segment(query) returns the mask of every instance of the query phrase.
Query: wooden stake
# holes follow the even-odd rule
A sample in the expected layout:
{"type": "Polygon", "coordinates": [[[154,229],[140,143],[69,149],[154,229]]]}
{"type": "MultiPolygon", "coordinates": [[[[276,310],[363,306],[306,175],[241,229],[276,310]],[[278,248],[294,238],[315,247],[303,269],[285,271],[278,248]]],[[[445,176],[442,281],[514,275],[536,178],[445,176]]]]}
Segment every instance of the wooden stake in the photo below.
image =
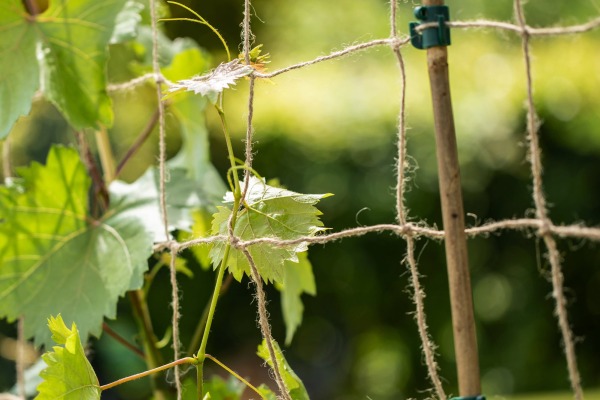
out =
{"type": "MultiPolygon", "coordinates": [[[[426,50],[434,115],[439,181],[445,238],[445,247],[450,290],[455,352],[460,396],[476,396],[481,394],[477,345],[466,241],[463,203],[462,199],[460,173],[450,90],[446,47],[433,47],[426,50]]],[[[444,5],[444,0],[424,0],[423,4],[427,6],[444,5]]]]}

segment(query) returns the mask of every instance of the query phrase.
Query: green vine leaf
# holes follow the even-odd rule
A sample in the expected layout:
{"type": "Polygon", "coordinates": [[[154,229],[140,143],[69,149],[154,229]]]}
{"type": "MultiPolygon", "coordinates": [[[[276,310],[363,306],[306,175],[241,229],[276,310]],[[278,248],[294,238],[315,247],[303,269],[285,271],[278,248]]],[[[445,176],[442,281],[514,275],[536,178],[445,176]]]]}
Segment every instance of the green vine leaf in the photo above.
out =
{"type": "MultiPolygon", "coordinates": [[[[303,383],[290,366],[284,356],[277,342],[274,340],[272,342],[280,374],[287,389],[292,399],[293,400],[309,400],[309,396],[303,383]]],[[[258,347],[257,355],[266,362],[272,369],[274,365],[270,355],[264,338],[262,342],[258,347]]]]}
{"type": "MultiPolygon", "coordinates": [[[[117,17],[125,8],[130,14],[141,10],[136,2],[123,0],[92,1],[88,0],[51,1],[47,11],[33,17],[26,13],[21,0],[4,0],[0,9],[0,101],[8,106],[2,110],[0,121],[0,138],[6,136],[18,117],[29,112],[33,95],[40,84],[45,96],[58,107],[72,126],[76,129],[111,125],[113,117],[110,100],[106,92],[105,68],[107,60],[107,47],[114,31],[117,17]]],[[[114,40],[123,36],[122,23],[114,40]]],[[[131,28],[130,22],[126,28],[131,28]]]]}
{"type": "MultiPolygon", "coordinates": [[[[178,240],[181,242],[196,238],[205,238],[210,236],[211,230],[211,224],[212,214],[203,209],[192,211],[192,217],[194,221],[192,228],[192,232],[179,231],[178,240]]],[[[210,250],[210,246],[206,245],[196,245],[189,249],[195,257],[203,270],[207,270],[211,267],[210,250]]]]}
{"type": "Polygon", "coordinates": [[[259,392],[267,400],[277,400],[279,399],[277,395],[272,391],[270,387],[263,383],[257,388],[259,392]]]}
{"type": "MultiPolygon", "coordinates": [[[[115,181],[110,185],[111,201],[111,211],[106,214],[117,213],[122,217],[130,217],[139,220],[145,227],[147,231],[152,233],[155,242],[165,241],[163,223],[159,203],[159,182],[160,176],[158,168],[151,167],[137,180],[131,184],[120,181],[115,181]]],[[[200,186],[187,177],[187,172],[180,168],[169,169],[169,179],[166,183],[165,187],[167,194],[167,209],[170,232],[176,229],[190,231],[194,222],[191,210],[205,207],[211,204],[200,186]]]]}
{"type": "Polygon", "coordinates": [[[208,131],[206,127],[206,122],[201,111],[205,108],[206,100],[198,96],[188,95],[175,98],[170,110],[180,123],[183,144],[179,153],[169,161],[169,166],[173,168],[181,168],[186,170],[186,177],[192,181],[192,189],[201,203],[202,208],[213,213],[216,209],[216,205],[220,203],[226,191],[226,187],[216,169],[210,160],[208,131]]]}
{"type": "MultiPolygon", "coordinates": [[[[245,385],[234,377],[230,376],[227,380],[217,375],[211,376],[211,378],[204,382],[204,391],[208,394],[210,394],[210,400],[239,400],[243,398],[242,396],[243,392],[247,389],[245,385]]],[[[183,381],[182,396],[182,400],[198,400],[196,383],[194,379],[187,379],[183,381]]]]}
{"type": "Polygon", "coordinates": [[[141,14],[145,8],[143,4],[137,1],[132,0],[128,0],[124,7],[115,18],[115,26],[109,41],[110,44],[121,43],[137,38],[138,33],[138,28],[142,18],[141,14]]]}
{"type": "MultiPolygon", "coordinates": [[[[181,150],[167,163],[170,168],[187,170],[185,176],[190,180],[189,184],[202,204],[198,206],[201,210],[213,213],[226,191],[226,187],[210,160],[209,141],[205,118],[202,112],[208,103],[206,98],[188,93],[183,93],[172,98],[169,102],[169,111],[178,120],[182,141],[181,150]]],[[[210,55],[198,47],[194,41],[188,38],[179,38],[173,41],[159,31],[158,38],[158,50],[162,74],[170,81],[175,81],[187,78],[197,73],[208,69],[210,62],[210,55]]],[[[146,26],[140,26],[137,38],[131,45],[138,61],[132,64],[133,71],[137,74],[143,75],[152,71],[152,35],[150,29],[146,26]]]]}
{"type": "Polygon", "coordinates": [[[52,339],[61,346],[54,346],[52,352],[48,352],[41,357],[48,366],[39,374],[44,380],[38,387],[38,394],[34,400],[53,400],[57,399],[72,400],[99,400],[101,396],[101,391],[98,380],[94,371],[86,357],[76,325],[73,323],[71,329],[67,328],[60,314],[56,318],[52,317],[48,320],[48,326],[52,334],[52,339]]]}
{"type": "MultiPolygon", "coordinates": [[[[314,205],[332,194],[301,194],[267,185],[263,179],[251,177],[246,198],[246,206],[240,211],[235,225],[234,234],[244,240],[268,237],[283,240],[291,240],[314,235],[326,229],[318,217],[322,214],[314,205]]],[[[307,243],[301,243],[296,245],[283,247],[277,247],[267,244],[258,244],[247,248],[255,261],[259,273],[266,282],[275,281],[284,284],[284,260],[298,262],[297,253],[307,251],[307,243]]],[[[247,259],[243,253],[235,248],[231,248],[227,263],[227,267],[239,282],[245,272],[250,277],[250,267],[247,259]]],[[[218,211],[213,217],[212,228],[212,233],[216,235],[228,235],[228,221],[232,211],[229,207],[219,206],[218,211]]],[[[210,256],[216,269],[223,258],[226,245],[221,242],[214,245],[210,252],[210,256]]],[[[225,197],[225,204],[233,204],[233,194],[228,192],[225,197]]]]}
{"type": "Polygon", "coordinates": [[[25,336],[34,337],[36,344],[51,344],[45,324],[47,316],[61,313],[67,322],[77,321],[84,341],[90,334],[101,335],[103,317],[114,318],[116,314],[116,302],[126,291],[140,288],[143,283],[143,274],[147,268],[147,259],[152,253],[153,236],[135,214],[127,215],[127,208],[111,209],[99,220],[90,220],[88,213],[88,195],[90,179],[75,150],[63,147],[53,147],[48,156],[46,166],[36,163],[18,171],[22,178],[21,182],[0,187],[0,316],[13,320],[22,315],[26,318],[25,336]]]}
{"type": "Polygon", "coordinates": [[[298,263],[286,261],[284,265],[284,277],[282,285],[276,285],[281,292],[281,302],[282,312],[286,329],[286,337],[285,341],[286,347],[290,345],[296,330],[301,325],[304,308],[301,297],[304,292],[315,297],[316,293],[316,286],[311,264],[309,260],[306,252],[298,253],[298,263]]]}
{"type": "Polygon", "coordinates": [[[0,138],[4,138],[8,133],[19,116],[28,114],[30,110],[32,99],[39,86],[39,69],[35,57],[36,35],[32,24],[25,23],[24,16],[25,11],[20,0],[4,0],[0,6],[0,56],[0,104],[2,104],[2,112],[0,112],[0,138]]]}
{"type": "MultiPolygon", "coordinates": [[[[158,32],[158,58],[162,73],[170,80],[184,79],[207,69],[210,58],[209,54],[201,49],[193,39],[185,37],[174,38],[173,40],[160,30],[158,32]],[[196,52],[201,57],[187,55],[182,57],[194,60],[192,65],[186,65],[182,62],[174,69],[170,67],[175,63],[175,59],[181,54],[191,50],[196,52]],[[183,76],[180,68],[187,72],[183,76]],[[175,77],[171,74],[175,72],[175,77]]],[[[138,29],[138,33],[136,38],[131,44],[131,50],[134,52],[136,61],[130,65],[134,74],[141,75],[153,72],[152,60],[153,46],[153,35],[149,20],[144,22],[138,29]]]]}

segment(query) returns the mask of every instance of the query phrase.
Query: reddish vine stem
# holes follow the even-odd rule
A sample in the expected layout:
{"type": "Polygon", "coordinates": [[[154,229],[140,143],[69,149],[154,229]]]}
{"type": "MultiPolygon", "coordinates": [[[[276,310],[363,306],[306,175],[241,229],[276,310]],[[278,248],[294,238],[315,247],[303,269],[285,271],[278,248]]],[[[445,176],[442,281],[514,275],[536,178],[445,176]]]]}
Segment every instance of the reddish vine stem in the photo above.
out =
{"type": "Polygon", "coordinates": [[[104,322],[102,327],[104,332],[110,336],[123,346],[130,350],[135,354],[141,358],[145,360],[145,356],[144,352],[132,344],[123,337],[118,333],[112,329],[109,325],[104,322]]]}
{"type": "Polygon", "coordinates": [[[35,0],[24,0],[24,3],[26,8],[30,15],[31,14],[33,16],[40,14],[40,10],[35,0]]]}
{"type": "Polygon", "coordinates": [[[117,166],[115,173],[115,179],[118,177],[128,162],[137,152],[150,136],[157,123],[159,119],[159,112],[157,108],[153,114],[147,124],[127,151],[117,166]]]}
{"type": "Polygon", "coordinates": [[[91,152],[84,133],[82,132],[76,132],[75,136],[79,147],[80,156],[85,165],[89,175],[92,180],[93,194],[94,194],[90,213],[93,217],[97,218],[109,207],[109,196],[106,184],[91,152]]]}

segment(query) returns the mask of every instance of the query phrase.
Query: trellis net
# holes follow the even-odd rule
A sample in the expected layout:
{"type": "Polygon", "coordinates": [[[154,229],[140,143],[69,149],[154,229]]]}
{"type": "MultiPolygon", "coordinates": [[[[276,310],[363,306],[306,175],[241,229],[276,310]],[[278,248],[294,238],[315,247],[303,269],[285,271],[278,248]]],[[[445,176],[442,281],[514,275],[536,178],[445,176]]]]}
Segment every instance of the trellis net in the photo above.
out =
{"type": "MultiPolygon", "coordinates": [[[[405,203],[407,173],[406,122],[405,111],[406,101],[406,74],[402,52],[411,39],[399,31],[396,23],[398,10],[396,1],[390,1],[390,33],[389,37],[352,45],[341,50],[267,73],[254,71],[249,74],[249,93],[247,101],[247,124],[245,143],[245,192],[248,188],[251,167],[255,156],[253,119],[254,115],[255,81],[262,79],[274,79],[280,75],[378,46],[388,47],[396,57],[401,85],[397,133],[396,208],[396,221],[385,224],[366,226],[294,240],[280,240],[268,237],[245,241],[234,235],[231,223],[229,227],[229,235],[195,239],[183,242],[166,241],[157,245],[170,250],[173,256],[191,246],[221,241],[227,241],[247,257],[252,270],[252,279],[256,287],[260,329],[267,343],[272,360],[276,363],[266,308],[266,302],[261,279],[248,249],[252,246],[259,244],[284,247],[301,243],[322,244],[350,237],[356,237],[378,232],[391,232],[406,243],[407,250],[404,262],[410,272],[410,281],[417,325],[428,375],[436,397],[443,399],[447,398],[438,370],[435,347],[428,330],[424,305],[424,290],[421,285],[415,250],[415,240],[420,237],[444,241],[444,231],[422,223],[411,222],[405,203]]],[[[447,26],[453,29],[471,28],[500,30],[515,33],[521,37],[523,59],[522,76],[526,83],[526,90],[522,97],[526,100],[527,117],[526,140],[528,144],[527,159],[530,169],[533,202],[535,209],[535,218],[519,218],[491,222],[467,228],[466,232],[469,237],[478,237],[510,230],[533,232],[533,237],[543,242],[550,267],[552,288],[551,294],[555,302],[554,311],[562,338],[568,373],[575,399],[584,399],[580,375],[577,364],[573,333],[569,323],[560,254],[557,248],[557,240],[568,238],[577,238],[596,242],[600,240],[600,229],[585,226],[581,224],[557,225],[551,220],[543,188],[541,152],[539,134],[540,123],[534,102],[530,42],[537,37],[580,34],[600,27],[600,17],[580,25],[546,28],[533,28],[527,24],[521,0],[514,0],[515,23],[484,20],[447,22],[447,26]]],[[[166,170],[164,112],[161,105],[159,113],[160,133],[161,209],[166,217],[165,192],[166,170]]],[[[244,4],[243,37],[243,52],[246,64],[250,64],[250,52],[254,37],[251,28],[252,5],[246,0],[244,4]]],[[[173,289],[173,326],[175,359],[179,357],[178,330],[178,292],[174,264],[170,266],[173,289]]],[[[155,1],[151,1],[155,40],[154,77],[157,83],[157,97],[161,99],[163,86],[174,85],[165,80],[160,73],[156,53],[156,20],[155,1]]],[[[290,399],[275,364],[274,375],[283,398],[290,399]]],[[[167,223],[165,216],[165,234],[168,238],[167,223]]]]}

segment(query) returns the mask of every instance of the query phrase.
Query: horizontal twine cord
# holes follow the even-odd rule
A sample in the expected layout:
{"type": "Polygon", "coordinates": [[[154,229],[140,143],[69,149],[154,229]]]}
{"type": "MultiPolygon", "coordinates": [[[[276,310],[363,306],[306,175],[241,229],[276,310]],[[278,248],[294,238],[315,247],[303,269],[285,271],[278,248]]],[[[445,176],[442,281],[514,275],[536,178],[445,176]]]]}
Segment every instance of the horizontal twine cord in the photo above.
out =
{"type": "MultiPolygon", "coordinates": [[[[287,247],[302,243],[315,244],[324,244],[345,238],[358,237],[371,233],[383,233],[388,232],[403,236],[409,235],[415,238],[424,237],[435,240],[440,240],[444,238],[444,231],[418,224],[409,223],[405,224],[382,224],[363,227],[352,228],[332,233],[313,236],[307,236],[289,240],[283,240],[271,237],[264,237],[247,240],[243,240],[239,237],[224,235],[218,235],[184,241],[179,243],[171,241],[156,244],[155,249],[170,249],[175,246],[179,251],[198,245],[231,241],[235,242],[235,247],[244,248],[259,244],[268,244],[278,247],[287,247]]],[[[465,233],[471,238],[496,233],[505,230],[539,230],[543,228],[553,235],[563,238],[576,238],[594,241],[600,241],[600,228],[592,228],[581,225],[558,225],[548,224],[541,220],[532,218],[517,219],[489,222],[482,225],[465,229],[465,233]]]]}
{"type": "MultiPolygon", "coordinates": [[[[526,32],[530,36],[551,36],[564,35],[579,34],[594,30],[600,26],[600,17],[583,24],[563,27],[536,28],[526,25],[523,26],[507,22],[481,19],[469,21],[451,21],[445,22],[445,26],[452,28],[461,28],[465,29],[476,28],[488,28],[512,31],[518,33],[526,32]]],[[[429,22],[418,25],[415,29],[418,33],[426,29],[439,26],[437,22],[429,22]]]]}
{"type": "MultiPolygon", "coordinates": [[[[526,33],[530,36],[553,36],[579,34],[591,31],[600,27],[600,17],[583,24],[561,27],[535,28],[525,25],[525,27],[507,22],[481,19],[469,21],[451,21],[444,23],[448,28],[471,29],[484,29],[489,28],[510,31],[521,34],[526,33]]],[[[341,50],[334,51],[327,55],[317,57],[311,60],[291,65],[269,73],[253,72],[254,77],[268,79],[288,72],[333,59],[342,57],[377,46],[387,45],[397,49],[410,43],[410,36],[401,37],[377,39],[353,45],[348,46],[341,50]]],[[[126,82],[110,84],[106,88],[110,92],[129,90],[147,82],[156,80],[155,73],[149,73],[126,82]]],[[[422,23],[415,28],[417,32],[434,27],[438,27],[438,23],[422,23]]],[[[171,87],[172,83],[162,76],[159,78],[171,87]]]]}

